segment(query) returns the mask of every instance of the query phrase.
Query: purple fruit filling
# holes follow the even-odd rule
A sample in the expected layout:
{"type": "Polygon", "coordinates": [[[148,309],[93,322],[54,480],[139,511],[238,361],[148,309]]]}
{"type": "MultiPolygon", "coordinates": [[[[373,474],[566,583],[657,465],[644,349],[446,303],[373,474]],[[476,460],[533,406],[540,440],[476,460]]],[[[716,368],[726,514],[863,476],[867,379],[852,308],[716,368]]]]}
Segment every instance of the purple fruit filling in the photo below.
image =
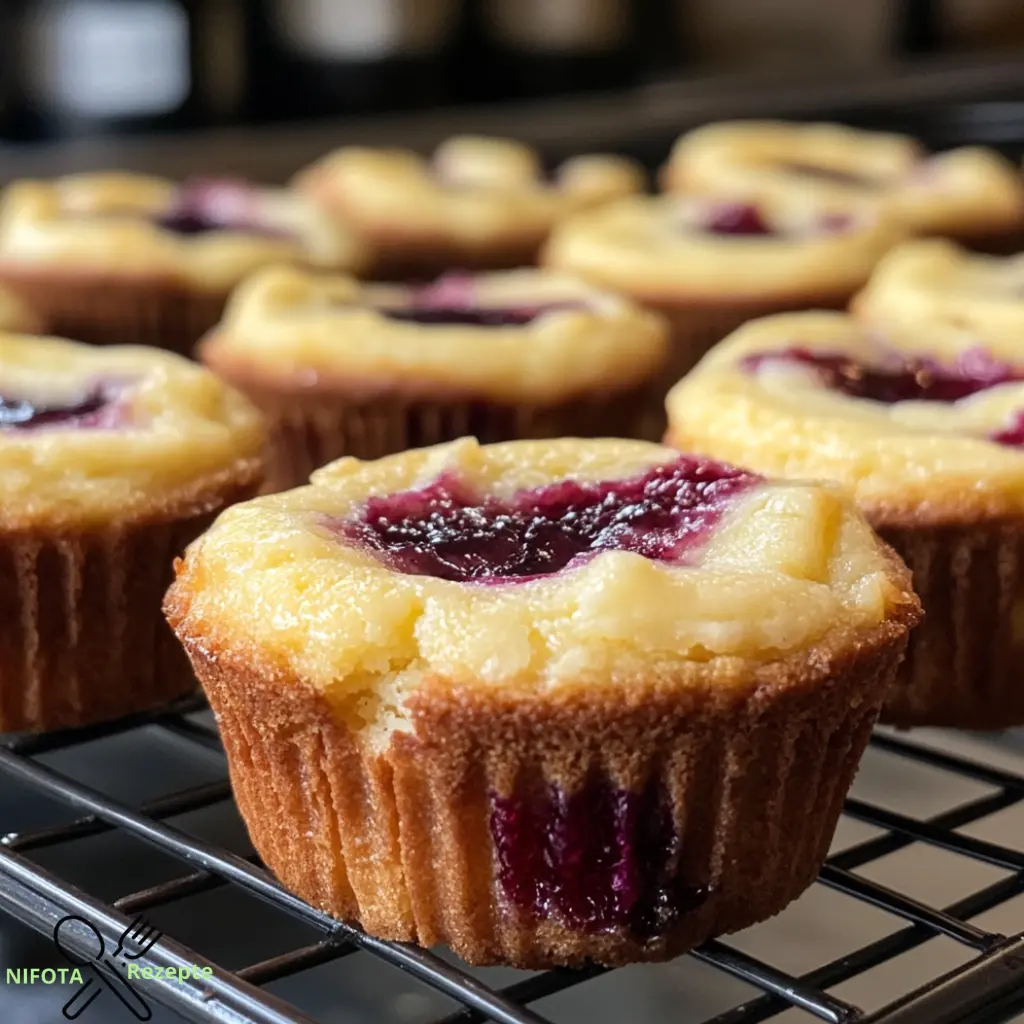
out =
{"type": "Polygon", "coordinates": [[[475,280],[471,275],[451,273],[430,284],[411,290],[408,305],[380,308],[381,314],[392,320],[429,325],[458,325],[492,327],[525,326],[548,312],[581,308],[583,303],[569,302],[493,307],[481,306],[475,280]]]}
{"type": "Polygon", "coordinates": [[[762,215],[758,207],[752,204],[739,202],[717,204],[709,208],[701,219],[698,226],[703,232],[719,235],[758,236],[774,236],[778,233],[769,225],[762,215]]]}
{"type": "Polygon", "coordinates": [[[181,235],[198,235],[229,230],[268,237],[283,238],[293,237],[288,231],[264,223],[258,215],[255,190],[244,182],[214,179],[200,179],[184,183],[179,189],[171,206],[153,220],[162,229],[181,235]]]}
{"type": "Polygon", "coordinates": [[[1019,412],[1014,415],[1009,425],[991,435],[990,440],[1001,445],[1016,447],[1024,447],[1024,412],[1019,412]]]}
{"type": "Polygon", "coordinates": [[[824,387],[851,397],[867,399],[888,404],[905,401],[954,402],[1000,385],[1024,380],[1024,370],[995,359],[983,349],[977,348],[966,351],[952,364],[945,365],[930,357],[906,357],[895,352],[885,353],[883,359],[873,364],[867,364],[844,354],[816,352],[798,346],[780,351],[752,354],[742,359],[741,366],[745,371],[755,373],[767,365],[800,365],[815,371],[824,387]]]}
{"type": "Polygon", "coordinates": [[[604,550],[632,551],[652,560],[678,561],[714,527],[732,498],[758,483],[756,475],[704,459],[684,456],[629,479],[591,483],[567,480],[541,488],[521,491],[506,500],[476,494],[454,475],[446,475],[424,488],[369,500],[358,519],[341,522],[340,531],[347,540],[373,552],[393,570],[412,575],[425,575],[458,582],[521,580],[552,574],[578,565],[604,550]]]}
{"type": "Polygon", "coordinates": [[[115,396],[110,389],[97,386],[88,391],[78,401],[61,404],[44,404],[26,399],[0,395],[0,429],[24,430],[51,427],[59,427],[80,429],[112,426],[115,418],[115,396]]]}
{"type": "Polygon", "coordinates": [[[493,794],[490,827],[497,855],[499,880],[507,900],[536,918],[560,920],[570,927],[590,932],[624,929],[643,940],[668,932],[679,917],[699,906],[710,895],[708,886],[679,878],[680,838],[674,826],[669,799],[663,788],[654,784],[637,793],[612,787],[607,781],[594,775],[577,791],[568,795],[556,786],[504,797],[493,794]]]}

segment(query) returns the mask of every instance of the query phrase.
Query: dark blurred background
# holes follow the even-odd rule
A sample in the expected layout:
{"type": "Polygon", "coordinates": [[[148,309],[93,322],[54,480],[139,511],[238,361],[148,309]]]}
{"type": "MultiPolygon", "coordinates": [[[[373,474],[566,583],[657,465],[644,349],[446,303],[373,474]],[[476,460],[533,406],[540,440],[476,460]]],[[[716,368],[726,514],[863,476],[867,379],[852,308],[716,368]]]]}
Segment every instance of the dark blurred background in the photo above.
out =
{"type": "Polygon", "coordinates": [[[1024,133],[1024,3],[1015,0],[413,0],[0,0],[0,174],[43,173],[113,164],[167,172],[234,171],[275,179],[332,145],[360,141],[429,145],[452,130],[518,134],[550,150],[600,146],[622,149],[656,163],[677,131],[704,119],[742,115],[830,116],[915,131],[937,146],[977,140],[1015,147],[1024,133]]]}

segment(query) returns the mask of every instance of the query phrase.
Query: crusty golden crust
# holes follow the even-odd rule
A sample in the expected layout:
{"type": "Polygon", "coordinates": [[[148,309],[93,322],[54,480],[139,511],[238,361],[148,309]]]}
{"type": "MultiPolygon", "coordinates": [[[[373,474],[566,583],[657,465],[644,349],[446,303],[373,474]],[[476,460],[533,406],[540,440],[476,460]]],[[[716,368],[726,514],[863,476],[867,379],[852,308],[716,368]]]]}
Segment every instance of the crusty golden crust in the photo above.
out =
{"type": "MultiPolygon", "coordinates": [[[[845,796],[919,610],[910,598],[882,625],[858,631],[840,626],[815,649],[757,667],[731,659],[688,665],[682,675],[609,681],[608,685],[522,692],[430,677],[407,701],[410,730],[394,732],[386,746],[374,747],[348,728],[324,695],[270,663],[261,652],[188,631],[190,592],[178,582],[170,591],[164,607],[211,701],[226,745],[233,788],[256,849],[283,882],[310,903],[385,938],[431,944],[443,941],[469,962],[535,968],[593,960],[607,965],[669,958],[715,935],[737,930],[777,913],[811,884],[825,855],[845,796]],[[509,796],[525,781],[540,781],[570,794],[595,777],[633,793],[655,784],[668,794],[673,826],[682,843],[675,873],[688,885],[707,887],[707,896],[658,937],[647,941],[622,928],[591,932],[572,927],[552,915],[539,919],[509,902],[501,885],[490,822],[494,795],[509,796]]],[[[900,562],[890,555],[893,577],[908,582],[900,562]]]]}
{"type": "Polygon", "coordinates": [[[258,487],[263,468],[254,459],[206,481],[170,506],[152,509],[146,516],[86,530],[6,530],[0,534],[0,732],[40,731],[85,725],[155,707],[194,689],[196,680],[158,609],[172,573],[173,559],[210,524],[215,514],[228,504],[251,497],[258,487]]]}
{"type": "Polygon", "coordinates": [[[915,525],[910,517],[875,517],[880,533],[906,560],[926,614],[924,622],[915,632],[882,715],[883,720],[904,727],[923,725],[992,730],[1024,724],[1024,640],[1017,625],[1018,605],[1024,592],[1024,520],[1009,520],[941,526],[915,525]]]}
{"type": "Polygon", "coordinates": [[[345,455],[368,461],[411,448],[425,447],[473,435],[482,443],[567,436],[588,437],[637,437],[644,432],[644,417],[652,403],[649,384],[619,390],[612,383],[608,389],[550,404],[502,403],[473,395],[437,393],[425,396],[415,380],[398,378],[387,384],[321,379],[303,388],[288,380],[271,381],[265,372],[217,357],[214,348],[200,345],[199,355],[217,374],[248,396],[264,415],[270,430],[270,462],[265,489],[267,493],[305,484],[314,470],[345,455]]]}
{"type": "Polygon", "coordinates": [[[149,345],[189,355],[199,338],[218,323],[230,293],[203,291],[166,278],[144,273],[132,276],[87,271],[56,266],[28,267],[0,263],[0,283],[34,309],[50,334],[92,344],[149,345]]]}
{"type": "Polygon", "coordinates": [[[297,187],[357,234],[370,253],[369,266],[364,269],[363,276],[382,281],[428,280],[454,268],[470,271],[502,270],[534,264],[551,225],[540,231],[512,226],[500,236],[489,236],[485,243],[472,246],[446,233],[429,234],[421,230],[407,231],[397,222],[376,222],[372,226],[364,222],[357,205],[352,202],[358,199],[332,187],[332,178],[327,169],[314,166],[302,172],[295,181],[297,187]]]}

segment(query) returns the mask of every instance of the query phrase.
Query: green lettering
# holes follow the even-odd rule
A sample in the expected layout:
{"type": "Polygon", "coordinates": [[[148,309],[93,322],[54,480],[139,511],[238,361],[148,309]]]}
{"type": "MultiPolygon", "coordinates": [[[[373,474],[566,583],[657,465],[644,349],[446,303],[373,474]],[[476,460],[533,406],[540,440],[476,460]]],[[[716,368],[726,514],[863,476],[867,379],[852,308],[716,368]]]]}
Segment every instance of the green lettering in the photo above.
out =
{"type": "Polygon", "coordinates": [[[127,965],[127,977],[130,979],[138,978],[140,969],[138,964],[130,961],[127,965]]]}
{"type": "Polygon", "coordinates": [[[22,984],[22,968],[6,968],[6,984],[22,984]]]}
{"type": "Polygon", "coordinates": [[[153,968],[149,966],[146,966],[141,969],[141,975],[143,979],[148,980],[153,980],[154,976],[154,972],[153,968]]]}
{"type": "Polygon", "coordinates": [[[76,984],[83,984],[84,982],[83,976],[81,972],[78,968],[74,968],[71,972],[71,983],[76,984]]]}

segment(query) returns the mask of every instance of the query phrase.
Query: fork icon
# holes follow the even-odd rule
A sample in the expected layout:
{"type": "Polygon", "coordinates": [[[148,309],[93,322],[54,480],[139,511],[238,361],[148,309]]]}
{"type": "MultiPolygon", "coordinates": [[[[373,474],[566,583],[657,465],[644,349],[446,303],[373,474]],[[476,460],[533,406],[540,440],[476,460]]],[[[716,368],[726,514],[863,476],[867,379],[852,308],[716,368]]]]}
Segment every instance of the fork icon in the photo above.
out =
{"type": "Polygon", "coordinates": [[[121,935],[117,947],[111,956],[112,960],[116,961],[118,957],[123,957],[128,960],[137,960],[143,957],[159,940],[162,936],[162,932],[154,926],[150,924],[140,915],[133,920],[125,929],[121,935]]]}

